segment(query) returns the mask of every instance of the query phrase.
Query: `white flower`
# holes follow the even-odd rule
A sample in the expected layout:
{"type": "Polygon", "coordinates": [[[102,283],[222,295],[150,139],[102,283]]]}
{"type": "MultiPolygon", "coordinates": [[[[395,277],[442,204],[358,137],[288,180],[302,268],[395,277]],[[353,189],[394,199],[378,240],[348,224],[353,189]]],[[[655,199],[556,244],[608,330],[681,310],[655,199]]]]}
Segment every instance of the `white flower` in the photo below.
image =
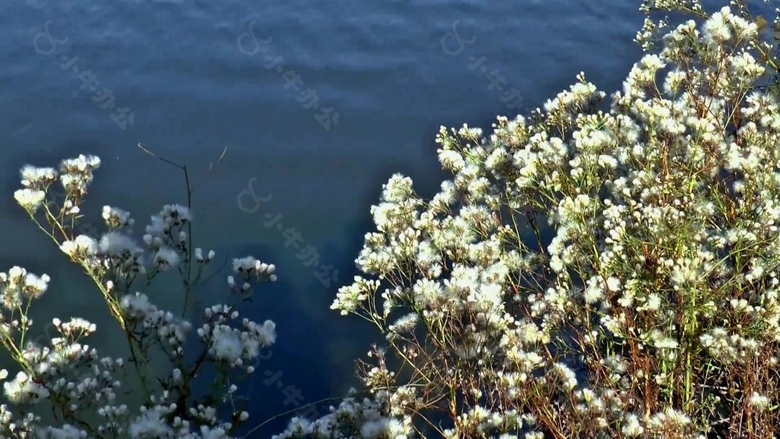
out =
{"type": "Polygon", "coordinates": [[[165,235],[170,229],[170,224],[166,223],[160,216],[152,216],[150,224],[146,226],[145,230],[147,234],[151,237],[157,237],[165,235]]]}
{"type": "Polygon", "coordinates": [[[107,205],[103,207],[102,213],[102,217],[108,226],[112,228],[119,228],[127,226],[131,226],[135,223],[129,212],[118,208],[107,205]]]}
{"type": "Polygon", "coordinates": [[[81,154],[76,158],[70,159],[66,159],[61,162],[60,167],[62,172],[76,173],[80,173],[94,170],[100,167],[101,161],[97,156],[81,154]]]}
{"type": "Polygon", "coordinates": [[[123,233],[115,231],[111,231],[101,237],[98,246],[100,252],[106,255],[117,257],[125,254],[133,256],[140,255],[143,251],[135,242],[131,237],[123,233]]]}
{"type": "Polygon", "coordinates": [[[57,181],[58,175],[57,171],[53,168],[48,167],[40,168],[29,165],[25,165],[20,171],[21,177],[21,183],[25,188],[36,189],[42,189],[57,181]]]}
{"type": "Polygon", "coordinates": [[[629,437],[636,437],[640,435],[644,432],[644,428],[640,424],[638,416],[632,413],[627,415],[626,419],[622,428],[622,433],[629,437]]]}
{"type": "Polygon", "coordinates": [[[173,430],[162,417],[164,415],[171,410],[165,410],[160,407],[155,407],[157,408],[144,410],[144,413],[133,421],[129,428],[129,432],[132,438],[164,438],[173,437],[173,430]]]}
{"type": "Polygon", "coordinates": [[[251,270],[254,270],[255,266],[259,261],[252,256],[248,256],[243,258],[237,258],[233,259],[233,272],[237,274],[243,272],[247,272],[251,270]]]}
{"type": "Polygon", "coordinates": [[[178,265],[180,261],[180,258],[177,252],[170,248],[164,247],[159,249],[158,249],[154,256],[154,262],[162,271],[168,270],[178,265]]]}
{"type": "Polygon", "coordinates": [[[151,315],[157,311],[157,307],[150,303],[148,298],[145,294],[136,293],[135,295],[124,295],[120,301],[120,305],[123,310],[125,310],[130,317],[139,318],[145,318],[151,315]]]}
{"type": "MultiPolygon", "coordinates": [[[[242,274],[247,275],[251,274],[259,278],[261,277],[266,278],[271,278],[272,281],[276,279],[274,274],[276,269],[275,264],[267,264],[262,262],[251,256],[233,259],[233,272],[236,274],[242,274]]],[[[213,258],[213,252],[209,252],[210,259],[213,258]]]]}
{"type": "Polygon", "coordinates": [[[176,204],[170,205],[165,205],[159,215],[167,223],[174,225],[178,225],[183,222],[192,221],[193,218],[190,210],[188,207],[176,204]]]}
{"type": "Polygon", "coordinates": [[[384,418],[379,419],[375,420],[364,423],[360,429],[361,437],[367,439],[376,439],[382,436],[388,432],[389,420],[384,418]]]}
{"type": "Polygon", "coordinates": [[[213,344],[212,345],[214,356],[229,363],[233,363],[241,357],[244,347],[239,333],[224,325],[218,325],[212,333],[213,344]]]}
{"type": "Polygon", "coordinates": [[[753,407],[759,410],[763,410],[768,407],[770,402],[769,398],[763,395],[758,394],[757,392],[753,392],[750,397],[748,403],[753,407]]]}
{"type": "Polygon", "coordinates": [[[65,241],[60,245],[60,249],[65,253],[72,257],[76,256],[80,253],[83,253],[88,256],[91,256],[96,254],[98,250],[98,244],[95,239],[85,235],[79,235],[74,241],[65,241]]]}
{"type": "Polygon", "coordinates": [[[607,287],[610,291],[615,292],[616,292],[620,291],[621,285],[621,280],[613,276],[607,279],[607,287]]]}
{"type": "Polygon", "coordinates": [[[42,205],[46,195],[44,191],[31,189],[21,189],[14,192],[14,197],[19,205],[29,212],[35,212],[42,205]]]}
{"type": "Polygon", "coordinates": [[[12,381],[8,381],[3,384],[5,394],[12,402],[19,403],[39,402],[49,396],[49,391],[41,385],[36,383],[25,373],[20,371],[12,381]]]}
{"type": "Polygon", "coordinates": [[[77,428],[71,425],[66,424],[62,427],[58,428],[52,427],[47,427],[42,433],[43,438],[48,439],[78,439],[85,438],[88,436],[86,431],[77,428]]]}

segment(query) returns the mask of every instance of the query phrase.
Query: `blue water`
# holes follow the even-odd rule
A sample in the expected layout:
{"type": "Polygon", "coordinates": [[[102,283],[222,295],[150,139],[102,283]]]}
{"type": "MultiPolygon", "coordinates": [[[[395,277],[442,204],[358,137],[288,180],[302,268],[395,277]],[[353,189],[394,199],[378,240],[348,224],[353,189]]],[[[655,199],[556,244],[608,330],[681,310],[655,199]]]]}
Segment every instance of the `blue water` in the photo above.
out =
{"type": "MultiPolygon", "coordinates": [[[[5,192],[0,231],[0,271],[18,263],[54,279],[51,290],[34,311],[40,319],[77,315],[91,318],[101,328],[111,323],[86,280],[20,211],[10,195],[18,186],[18,168],[25,163],[54,166],[61,158],[89,152],[103,158],[87,208],[95,218],[103,204],[111,203],[132,211],[141,223],[167,202],[185,202],[182,172],[139,151],[138,143],[167,159],[187,165],[192,173],[199,244],[227,257],[251,254],[278,265],[280,283],[259,290],[245,312],[256,320],[273,319],[278,325],[279,340],[270,358],[259,368],[251,399],[252,424],[291,408],[279,388],[262,385],[263,372],[283,371],[282,382],[301,388],[301,404],[341,393],[353,383],[353,361],[367,353],[374,329],[358,319],[343,318],[328,309],[338,287],[351,281],[363,234],[371,230],[369,206],[377,200],[381,185],[395,171],[412,176],[422,194],[433,195],[441,179],[433,140],[440,125],[488,127],[497,114],[511,116],[538,106],[571,83],[581,70],[607,93],[617,89],[641,50],[631,41],[642,22],[637,0],[555,0],[508,2],[400,0],[315,2],[185,1],[10,1],[0,3],[0,55],[5,62],[0,74],[0,137],[4,142],[0,172],[5,192]],[[320,265],[331,265],[339,274],[328,288],[295,255],[308,245],[317,250],[320,265]],[[284,228],[295,227],[302,237],[298,249],[286,245],[282,232],[262,224],[279,213],[284,228]],[[248,213],[239,208],[237,198],[250,182],[258,197],[273,197],[248,213]],[[513,87],[522,95],[522,108],[509,109],[500,97],[513,87]],[[326,130],[316,118],[324,107],[339,115],[326,130]],[[295,99],[308,89],[319,98],[317,109],[295,99]],[[292,69],[301,77],[287,88],[283,73],[292,69]],[[490,73],[504,77],[499,89],[490,89],[490,73]],[[241,51],[236,40],[251,28],[259,44],[244,36],[241,51]],[[126,108],[124,128],[111,116],[126,108]],[[281,57],[281,73],[264,58],[281,57]],[[85,84],[73,70],[95,76],[85,84]],[[98,102],[98,92],[115,99],[98,102]],[[482,59],[485,72],[471,64],[482,59]],[[210,169],[227,147],[224,159],[210,169]]],[[[181,299],[170,293],[171,282],[163,282],[154,300],[171,307],[181,299]]],[[[200,293],[216,302],[225,297],[221,282],[200,293]]],[[[287,423],[282,419],[255,433],[262,438],[280,430],[287,423]]],[[[111,336],[98,334],[92,342],[99,348],[111,346],[111,336]]]]}

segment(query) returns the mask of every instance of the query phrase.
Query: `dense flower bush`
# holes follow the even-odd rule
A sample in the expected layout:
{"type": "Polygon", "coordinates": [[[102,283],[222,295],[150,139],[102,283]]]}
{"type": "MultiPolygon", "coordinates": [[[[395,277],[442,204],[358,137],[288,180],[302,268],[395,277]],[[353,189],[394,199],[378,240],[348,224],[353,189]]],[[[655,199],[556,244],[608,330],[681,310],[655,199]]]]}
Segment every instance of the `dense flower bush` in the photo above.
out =
{"type": "Polygon", "coordinates": [[[418,197],[409,178],[395,174],[384,187],[380,203],[371,208],[377,231],[367,234],[357,264],[363,275],[340,289],[332,309],[371,321],[386,338],[386,347],[374,346],[359,372],[371,397],[350,399],[319,421],[295,418],[278,438],[399,438],[416,436],[458,438],[780,438],[778,343],[780,339],[780,109],[776,95],[776,54],[742,0],[708,14],[697,0],[657,0],[641,6],[649,15],[636,40],[649,52],[635,65],[607,108],[602,93],[581,74],[576,83],[527,117],[499,118],[487,139],[479,128],[442,129],[437,138],[440,163],[453,176],[430,201],[418,197]],[[695,18],[672,27],[672,19],[652,20],[659,11],[681,12],[695,18]],[[654,44],[664,31],[662,51],[654,52],[654,44]]]}
{"type": "MultiPolygon", "coordinates": [[[[248,419],[244,400],[235,394],[239,382],[254,372],[253,364],[261,348],[275,343],[275,324],[269,320],[261,324],[240,317],[235,305],[250,294],[255,281],[276,281],[275,266],[247,257],[233,260],[233,274],[226,283],[235,300],[193,311],[194,288],[219,271],[215,264],[215,252],[193,247],[192,232],[193,215],[188,206],[166,204],[138,237],[133,232],[134,221],[128,212],[108,205],[102,209],[105,231],[98,236],[76,232],[83,218],[80,208],[100,161],[96,156],[81,156],[61,162],[59,169],[26,166],[21,170],[22,188],[14,193],[16,199],[44,233],[90,277],[125,335],[130,359],[102,357],[83,340],[97,329],[85,319],[53,320],[56,337],[32,339],[33,320],[27,316],[36,299],[46,292],[50,277],[27,272],[24,268],[14,267],[0,274],[0,342],[21,368],[16,375],[3,384],[4,394],[15,406],[0,405],[0,438],[177,438],[210,439],[228,438],[248,419]],[[142,292],[165,271],[181,275],[183,308],[178,314],[155,307],[155,300],[142,292]],[[192,385],[206,367],[213,367],[216,375],[212,392],[199,396],[192,385]],[[34,410],[41,405],[48,405],[56,423],[46,427],[34,410]],[[126,392],[140,392],[141,407],[130,407],[122,401],[126,392]],[[154,358],[165,358],[171,366],[163,373],[151,364],[154,358]],[[188,356],[184,355],[197,343],[202,351],[188,356]]],[[[1,370],[0,378],[8,379],[8,371],[1,370]]]]}

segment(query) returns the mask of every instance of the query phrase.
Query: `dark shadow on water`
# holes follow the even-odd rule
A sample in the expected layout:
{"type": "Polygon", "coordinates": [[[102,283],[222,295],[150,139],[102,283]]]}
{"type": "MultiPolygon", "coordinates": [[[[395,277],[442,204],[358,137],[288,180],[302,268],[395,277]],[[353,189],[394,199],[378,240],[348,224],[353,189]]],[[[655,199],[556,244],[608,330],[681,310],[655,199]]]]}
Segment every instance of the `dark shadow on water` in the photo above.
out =
{"type": "MultiPolygon", "coordinates": [[[[280,315],[279,319],[274,318],[279,330],[279,341],[273,359],[269,360],[269,369],[282,371],[289,381],[302,391],[301,407],[329,398],[339,398],[345,395],[350,387],[361,388],[355,374],[354,361],[363,356],[372,342],[378,340],[378,333],[367,322],[352,316],[340,316],[338,312],[330,309],[339,287],[350,284],[354,276],[359,274],[354,261],[363,244],[363,234],[373,226],[369,219],[364,218],[344,225],[348,242],[329,241],[318,249],[324,263],[331,264],[338,273],[336,280],[327,287],[313,275],[312,267],[304,267],[299,261],[294,260],[298,265],[280,272],[280,278],[300,273],[301,287],[289,282],[277,281],[278,292],[268,292],[275,296],[274,315],[280,315]]],[[[264,404],[263,419],[293,409],[295,405],[290,401],[285,405],[285,397],[281,390],[268,386],[270,395],[264,404]]],[[[271,421],[252,437],[266,437],[283,432],[293,414],[271,421]]],[[[338,399],[315,404],[307,414],[311,419],[327,415],[329,405],[338,405],[338,399]]]]}
{"type": "MultiPolygon", "coordinates": [[[[277,323],[279,338],[272,358],[258,370],[250,401],[250,426],[293,408],[291,401],[285,404],[283,390],[262,384],[263,367],[271,372],[281,371],[284,385],[292,384],[301,389],[302,405],[328,398],[344,396],[350,387],[361,388],[355,374],[355,360],[365,359],[371,343],[381,342],[382,337],[374,326],[354,316],[342,316],[330,307],[340,286],[351,284],[354,276],[361,274],[354,263],[363,246],[365,233],[377,230],[370,215],[370,206],[379,203],[382,185],[396,172],[415,178],[420,169],[419,163],[388,163],[376,170],[376,180],[368,184],[360,201],[361,211],[355,214],[356,219],[344,225],[342,237],[329,240],[318,249],[324,263],[332,264],[338,272],[337,280],[327,287],[313,275],[313,267],[306,267],[292,257],[289,267],[281,262],[286,250],[273,251],[266,245],[246,245],[238,254],[250,254],[276,263],[278,256],[279,280],[276,284],[262,288],[257,302],[246,308],[246,315],[259,320],[270,318],[277,323]],[[300,283],[286,280],[300,278],[300,283]]],[[[284,430],[293,414],[272,421],[253,433],[252,437],[268,437],[284,430]]],[[[440,181],[431,181],[430,175],[415,183],[415,189],[429,198],[436,192],[440,181]]],[[[338,401],[329,401],[317,405],[309,416],[328,414],[328,405],[338,405],[338,401]]]]}
{"type": "MultiPolygon", "coordinates": [[[[327,396],[329,383],[332,372],[327,366],[326,340],[332,336],[327,328],[322,328],[306,317],[306,313],[300,307],[300,297],[305,296],[308,290],[294,280],[300,277],[300,268],[292,265],[282,255],[283,251],[277,251],[264,244],[248,244],[222,253],[228,255],[228,264],[225,270],[202,288],[206,294],[213,293],[212,299],[204,304],[217,302],[214,296],[221,297],[226,290],[225,278],[229,274],[232,258],[251,255],[265,262],[273,263],[277,266],[278,282],[257,284],[251,302],[240,303],[239,311],[242,316],[261,324],[266,320],[272,320],[277,326],[277,339],[274,345],[261,351],[261,358],[256,362],[254,375],[239,385],[238,394],[249,399],[247,411],[250,415],[249,422],[238,432],[241,436],[273,417],[313,401],[320,395],[327,396]],[[264,383],[280,372],[277,383],[264,383]]],[[[249,437],[269,437],[284,430],[293,414],[270,421],[249,437]]],[[[213,368],[208,368],[208,372],[199,376],[199,383],[211,383],[214,379],[213,368]]]]}

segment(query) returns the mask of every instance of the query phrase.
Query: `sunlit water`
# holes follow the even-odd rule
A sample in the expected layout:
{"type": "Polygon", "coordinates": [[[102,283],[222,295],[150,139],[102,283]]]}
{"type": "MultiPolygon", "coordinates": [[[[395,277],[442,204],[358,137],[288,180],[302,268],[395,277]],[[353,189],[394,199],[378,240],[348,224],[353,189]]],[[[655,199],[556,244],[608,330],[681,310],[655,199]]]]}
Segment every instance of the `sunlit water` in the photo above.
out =
{"type": "MultiPolygon", "coordinates": [[[[1,54],[0,134],[4,142],[1,173],[4,185],[1,270],[17,264],[53,277],[52,287],[34,311],[40,321],[73,315],[91,318],[101,329],[111,323],[95,290],[14,204],[11,194],[18,186],[18,168],[25,163],[54,166],[62,158],[90,152],[104,159],[86,209],[94,222],[103,203],[130,209],[142,224],[165,203],[186,202],[183,172],[141,152],[139,143],[163,157],[188,166],[192,174],[198,243],[224,257],[251,255],[277,264],[280,283],[259,289],[245,313],[256,320],[273,319],[278,325],[279,340],[269,359],[259,365],[249,410],[255,423],[300,404],[343,393],[353,380],[353,360],[364,355],[374,334],[364,322],[341,317],[328,309],[337,289],[356,274],[354,263],[365,233],[372,230],[368,207],[377,201],[381,185],[395,171],[412,176],[422,194],[433,195],[441,179],[433,141],[439,126],[474,125],[487,129],[496,115],[512,116],[520,111],[510,89],[517,89],[527,112],[572,83],[580,70],[605,91],[615,90],[641,52],[631,40],[643,20],[634,1],[619,0],[491,2],[399,1],[273,2],[225,1],[8,1],[0,4],[1,54]],[[279,370],[282,384],[300,389],[300,397],[286,398],[281,389],[261,381],[279,370]],[[302,238],[289,244],[282,232],[294,227],[302,238]],[[322,265],[331,285],[327,286],[314,275],[322,265]],[[263,225],[278,214],[280,227],[263,225]],[[250,192],[269,201],[255,202],[250,192]]],[[[180,306],[172,278],[153,291],[157,302],[165,306],[180,306]]],[[[221,276],[199,294],[216,302],[226,297],[221,276]]],[[[101,350],[116,346],[116,335],[99,331],[91,342],[101,350]]],[[[281,419],[254,433],[260,439],[285,427],[281,419]]]]}

